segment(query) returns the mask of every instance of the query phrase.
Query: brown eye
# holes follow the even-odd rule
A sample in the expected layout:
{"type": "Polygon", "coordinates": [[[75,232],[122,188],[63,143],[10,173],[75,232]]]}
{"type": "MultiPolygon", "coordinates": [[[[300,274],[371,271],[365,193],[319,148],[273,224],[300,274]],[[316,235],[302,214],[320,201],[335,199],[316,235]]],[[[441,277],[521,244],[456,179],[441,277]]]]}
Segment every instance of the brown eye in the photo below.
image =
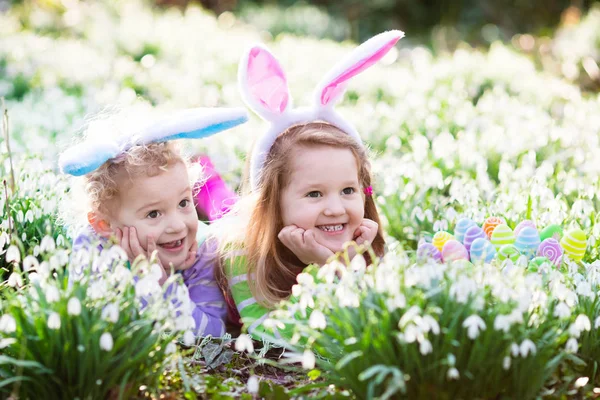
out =
{"type": "Polygon", "coordinates": [[[181,208],[185,208],[191,203],[189,199],[184,199],[179,203],[179,207],[181,208]]]}
{"type": "Polygon", "coordinates": [[[154,219],[158,218],[160,214],[159,211],[155,210],[151,210],[147,215],[147,218],[154,219]]]}
{"type": "Polygon", "coordinates": [[[315,198],[322,197],[322,196],[321,192],[317,191],[310,191],[306,196],[306,197],[315,198]]]}
{"type": "Polygon", "coordinates": [[[350,195],[355,193],[355,189],[352,187],[348,187],[344,189],[343,188],[342,193],[346,195],[350,195]]]}

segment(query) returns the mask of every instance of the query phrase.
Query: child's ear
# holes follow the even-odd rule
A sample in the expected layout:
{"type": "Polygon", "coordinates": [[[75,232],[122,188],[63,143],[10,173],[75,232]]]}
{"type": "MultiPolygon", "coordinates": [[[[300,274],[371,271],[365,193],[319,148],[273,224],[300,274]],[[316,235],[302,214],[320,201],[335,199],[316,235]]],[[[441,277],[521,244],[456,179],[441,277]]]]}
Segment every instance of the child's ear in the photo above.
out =
{"type": "Polygon", "coordinates": [[[101,236],[107,238],[109,237],[114,233],[108,222],[100,215],[93,212],[88,212],[87,217],[88,217],[88,221],[90,225],[97,234],[101,236]]]}

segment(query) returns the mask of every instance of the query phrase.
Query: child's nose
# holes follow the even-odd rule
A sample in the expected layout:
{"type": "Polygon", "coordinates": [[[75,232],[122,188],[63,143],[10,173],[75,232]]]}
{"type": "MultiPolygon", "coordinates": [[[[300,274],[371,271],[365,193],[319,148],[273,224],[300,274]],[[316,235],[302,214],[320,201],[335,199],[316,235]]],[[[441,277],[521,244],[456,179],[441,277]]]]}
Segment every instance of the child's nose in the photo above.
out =
{"type": "Polygon", "coordinates": [[[339,196],[331,196],[331,197],[327,199],[326,207],[324,213],[325,215],[330,216],[341,215],[345,213],[345,208],[342,201],[339,196]]]}
{"type": "Polygon", "coordinates": [[[172,233],[181,231],[185,229],[186,225],[182,218],[171,218],[168,225],[166,229],[167,233],[172,233]]]}

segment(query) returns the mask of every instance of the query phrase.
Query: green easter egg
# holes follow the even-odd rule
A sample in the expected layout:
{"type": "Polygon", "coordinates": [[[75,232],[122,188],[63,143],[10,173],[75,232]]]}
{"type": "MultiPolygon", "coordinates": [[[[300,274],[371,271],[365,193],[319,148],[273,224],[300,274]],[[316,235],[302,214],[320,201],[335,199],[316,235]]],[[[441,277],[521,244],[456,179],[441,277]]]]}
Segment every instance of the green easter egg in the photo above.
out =
{"type": "Polygon", "coordinates": [[[577,261],[581,261],[585,254],[586,249],[587,239],[585,234],[582,230],[578,229],[574,229],[566,233],[561,240],[560,244],[564,251],[572,260],[577,261]]]}
{"type": "Polygon", "coordinates": [[[535,257],[529,262],[528,267],[528,271],[535,272],[537,272],[542,265],[546,263],[547,264],[551,266],[554,264],[547,258],[545,257],[535,257]]]}
{"type": "Polygon", "coordinates": [[[504,246],[508,245],[512,245],[516,239],[513,231],[505,224],[499,224],[493,231],[491,237],[491,242],[497,250],[504,246]]]}
{"type": "Polygon", "coordinates": [[[554,225],[550,225],[544,229],[540,232],[540,240],[542,241],[548,238],[553,238],[559,241],[563,234],[563,230],[561,226],[560,225],[552,224],[554,225]]]}
{"type": "Polygon", "coordinates": [[[519,251],[515,246],[511,244],[507,244],[507,245],[502,246],[499,250],[497,254],[498,260],[503,261],[509,259],[514,262],[518,260],[521,255],[519,251]]]}
{"type": "Polygon", "coordinates": [[[459,259],[454,261],[453,261],[451,265],[454,267],[464,268],[466,269],[467,268],[474,267],[474,265],[472,263],[465,259],[459,259]]]}

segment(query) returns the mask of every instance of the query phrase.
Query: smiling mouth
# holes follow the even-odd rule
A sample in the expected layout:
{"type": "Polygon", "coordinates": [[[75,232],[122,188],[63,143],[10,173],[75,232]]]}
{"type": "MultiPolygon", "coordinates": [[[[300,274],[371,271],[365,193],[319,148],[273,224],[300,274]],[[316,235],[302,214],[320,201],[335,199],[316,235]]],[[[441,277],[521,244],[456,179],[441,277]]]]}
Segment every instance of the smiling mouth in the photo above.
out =
{"type": "Polygon", "coordinates": [[[321,225],[317,226],[317,228],[324,232],[333,233],[342,231],[346,225],[347,224],[334,224],[332,225],[321,225]]]}
{"type": "Polygon", "coordinates": [[[185,238],[181,238],[183,239],[174,240],[176,241],[167,242],[159,244],[160,247],[169,250],[176,250],[180,248],[183,244],[185,238]]]}

